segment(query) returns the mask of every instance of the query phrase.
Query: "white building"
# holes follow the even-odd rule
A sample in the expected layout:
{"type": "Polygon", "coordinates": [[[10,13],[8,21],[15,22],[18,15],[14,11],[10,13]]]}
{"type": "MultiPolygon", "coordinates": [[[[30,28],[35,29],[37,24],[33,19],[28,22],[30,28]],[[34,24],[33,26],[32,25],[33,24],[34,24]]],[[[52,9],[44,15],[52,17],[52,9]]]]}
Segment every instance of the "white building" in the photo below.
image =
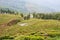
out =
{"type": "Polygon", "coordinates": [[[30,18],[33,18],[33,14],[30,14],[30,18]]]}

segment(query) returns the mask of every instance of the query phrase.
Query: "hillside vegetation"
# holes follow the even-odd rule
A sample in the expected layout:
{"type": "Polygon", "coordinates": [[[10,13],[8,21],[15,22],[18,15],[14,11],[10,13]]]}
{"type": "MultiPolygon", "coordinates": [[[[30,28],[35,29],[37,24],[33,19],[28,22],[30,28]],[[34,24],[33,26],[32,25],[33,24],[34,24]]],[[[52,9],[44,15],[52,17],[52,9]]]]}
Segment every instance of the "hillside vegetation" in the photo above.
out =
{"type": "Polygon", "coordinates": [[[28,20],[24,20],[22,19],[21,15],[15,15],[15,14],[0,14],[0,39],[3,40],[5,39],[5,40],[60,40],[60,20],[53,20],[53,19],[48,19],[46,20],[46,19],[36,19],[36,18],[32,18],[28,20]],[[11,23],[12,20],[21,20],[15,24],[13,25],[10,25],[10,26],[5,24],[7,24],[10,22],[11,23]],[[6,26],[2,26],[2,25],[6,25],[6,26]],[[24,24],[24,25],[23,24],[24,24]],[[23,26],[22,25],[23,25],[23,26]]]}

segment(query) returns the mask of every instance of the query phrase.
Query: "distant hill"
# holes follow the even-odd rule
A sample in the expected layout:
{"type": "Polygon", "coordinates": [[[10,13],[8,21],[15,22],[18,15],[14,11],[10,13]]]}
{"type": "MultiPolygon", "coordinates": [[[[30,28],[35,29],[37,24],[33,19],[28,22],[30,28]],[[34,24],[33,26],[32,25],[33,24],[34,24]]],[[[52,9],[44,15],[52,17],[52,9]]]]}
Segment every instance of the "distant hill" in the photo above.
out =
{"type": "Polygon", "coordinates": [[[4,0],[6,1],[2,0],[0,2],[0,7],[4,8],[8,8],[12,10],[13,8],[13,10],[17,10],[17,11],[25,13],[26,12],[55,12],[55,9],[52,9],[52,8],[39,5],[33,3],[29,3],[23,0],[19,0],[19,1],[14,0],[10,1],[11,0],[4,0]]]}

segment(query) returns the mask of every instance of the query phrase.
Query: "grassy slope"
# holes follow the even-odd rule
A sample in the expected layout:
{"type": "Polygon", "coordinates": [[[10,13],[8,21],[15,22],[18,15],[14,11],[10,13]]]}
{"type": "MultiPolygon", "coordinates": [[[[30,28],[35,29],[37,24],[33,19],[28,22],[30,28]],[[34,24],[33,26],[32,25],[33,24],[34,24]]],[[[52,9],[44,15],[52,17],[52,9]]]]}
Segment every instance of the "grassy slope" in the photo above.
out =
{"type": "MultiPolygon", "coordinates": [[[[13,36],[26,35],[31,35],[31,33],[37,33],[34,35],[40,35],[40,32],[45,33],[56,35],[54,34],[60,34],[59,30],[60,32],[60,21],[56,20],[48,20],[36,19],[31,19],[29,20],[25,20],[20,22],[15,25],[10,26],[2,29],[1,31],[0,29],[0,35],[2,36],[6,35],[13,36]],[[23,27],[17,24],[19,24],[20,23],[28,23],[28,26],[23,26],[23,27]]],[[[15,19],[19,19],[21,17],[19,15],[15,15],[7,14],[0,14],[0,24],[5,23],[10,21],[8,20],[15,19]]]]}
{"type": "Polygon", "coordinates": [[[0,35],[3,35],[4,33],[4,36],[6,32],[5,29],[11,28],[7,26],[5,27],[1,27],[1,24],[5,24],[14,19],[19,19],[20,17],[20,15],[16,15],[10,14],[0,14],[0,35]]]}
{"type": "Polygon", "coordinates": [[[10,14],[0,14],[0,24],[4,23],[9,22],[9,20],[15,19],[20,17],[20,15],[16,15],[10,14]]]}

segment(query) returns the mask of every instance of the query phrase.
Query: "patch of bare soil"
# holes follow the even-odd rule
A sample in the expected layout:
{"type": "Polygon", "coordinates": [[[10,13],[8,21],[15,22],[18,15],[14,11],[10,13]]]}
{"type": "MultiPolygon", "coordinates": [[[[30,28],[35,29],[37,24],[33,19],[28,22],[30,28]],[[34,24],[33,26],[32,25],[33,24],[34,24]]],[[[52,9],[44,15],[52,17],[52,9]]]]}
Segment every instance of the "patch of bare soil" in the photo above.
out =
{"type": "Polygon", "coordinates": [[[21,21],[16,19],[15,20],[11,20],[11,21],[7,23],[7,26],[10,26],[18,23],[19,22],[21,21]]]}
{"type": "Polygon", "coordinates": [[[19,22],[21,21],[17,19],[14,19],[8,22],[9,23],[4,23],[0,25],[0,26],[4,27],[7,26],[11,26],[18,23],[19,22]]]}
{"type": "Polygon", "coordinates": [[[7,23],[2,23],[4,24],[0,24],[0,27],[4,27],[7,26],[7,23]]]}

